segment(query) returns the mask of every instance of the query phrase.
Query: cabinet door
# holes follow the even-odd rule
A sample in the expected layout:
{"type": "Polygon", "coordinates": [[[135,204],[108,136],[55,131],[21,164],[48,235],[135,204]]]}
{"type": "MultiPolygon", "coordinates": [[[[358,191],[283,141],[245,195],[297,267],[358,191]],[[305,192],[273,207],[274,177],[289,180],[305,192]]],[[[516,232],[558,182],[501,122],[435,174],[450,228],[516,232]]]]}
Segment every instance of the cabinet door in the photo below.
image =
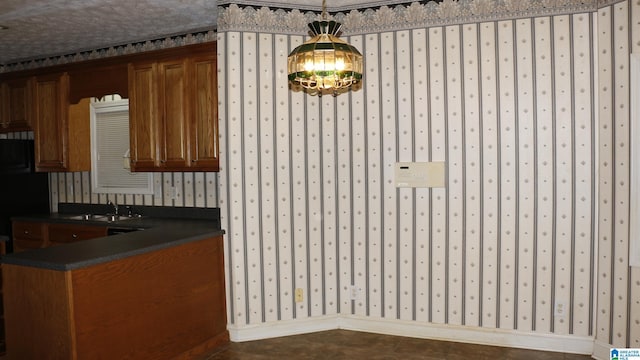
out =
{"type": "Polygon", "coordinates": [[[2,84],[1,94],[0,117],[0,131],[6,132],[13,131],[24,131],[31,130],[30,108],[29,80],[25,78],[23,79],[15,79],[7,81],[2,84]]]}
{"type": "Polygon", "coordinates": [[[7,82],[8,108],[8,119],[10,127],[13,131],[30,130],[30,116],[29,112],[30,108],[29,103],[30,98],[29,89],[29,83],[28,79],[20,79],[7,82]]]}
{"type": "Polygon", "coordinates": [[[68,78],[67,74],[59,75],[36,76],[33,87],[33,106],[35,126],[34,136],[35,140],[36,166],[37,171],[65,171],[67,164],[67,155],[66,151],[68,139],[67,132],[68,88],[68,78]]]}
{"type": "Polygon", "coordinates": [[[8,113],[8,100],[7,85],[4,83],[0,83],[0,132],[4,132],[7,127],[9,123],[8,118],[9,120],[8,113]]]}
{"type": "Polygon", "coordinates": [[[27,222],[17,221],[12,223],[13,243],[13,251],[18,252],[31,249],[47,247],[46,245],[43,227],[44,227],[44,223],[36,222],[27,222]]]}
{"type": "Polygon", "coordinates": [[[131,171],[153,171],[156,165],[157,153],[158,152],[156,143],[157,129],[158,98],[157,91],[157,65],[154,63],[147,63],[143,64],[129,64],[129,110],[131,171]]]}
{"type": "Polygon", "coordinates": [[[190,122],[191,133],[190,140],[190,145],[191,165],[195,170],[212,171],[219,171],[218,145],[217,80],[217,64],[215,55],[209,55],[192,59],[192,84],[191,88],[192,94],[190,98],[192,99],[190,122]]]}
{"type": "Polygon", "coordinates": [[[160,167],[168,169],[184,169],[189,165],[188,158],[188,152],[189,136],[187,119],[189,115],[189,101],[187,91],[188,78],[186,60],[178,60],[159,63],[159,86],[160,92],[159,96],[160,114],[158,132],[160,155],[160,167]]]}
{"type": "Polygon", "coordinates": [[[91,239],[94,238],[107,236],[107,228],[102,226],[81,225],[69,224],[62,224],[52,223],[48,225],[48,239],[51,246],[68,243],[91,239]]]}
{"type": "Polygon", "coordinates": [[[65,150],[67,154],[67,171],[91,171],[91,153],[90,102],[90,98],[85,98],[80,100],[77,104],[69,104],[67,113],[68,137],[70,140],[65,150]]]}

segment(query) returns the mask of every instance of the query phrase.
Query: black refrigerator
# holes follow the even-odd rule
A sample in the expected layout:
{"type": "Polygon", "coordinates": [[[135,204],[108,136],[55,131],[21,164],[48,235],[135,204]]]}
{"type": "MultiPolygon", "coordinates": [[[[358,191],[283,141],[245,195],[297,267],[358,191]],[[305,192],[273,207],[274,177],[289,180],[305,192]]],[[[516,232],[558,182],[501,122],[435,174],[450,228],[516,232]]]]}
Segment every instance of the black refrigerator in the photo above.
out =
{"type": "MultiPolygon", "coordinates": [[[[15,216],[39,214],[48,214],[50,210],[48,173],[35,173],[34,146],[33,140],[0,139],[0,235],[7,235],[11,240],[11,217],[15,216]]],[[[7,246],[7,251],[11,251],[13,243],[9,242],[7,246]]]]}

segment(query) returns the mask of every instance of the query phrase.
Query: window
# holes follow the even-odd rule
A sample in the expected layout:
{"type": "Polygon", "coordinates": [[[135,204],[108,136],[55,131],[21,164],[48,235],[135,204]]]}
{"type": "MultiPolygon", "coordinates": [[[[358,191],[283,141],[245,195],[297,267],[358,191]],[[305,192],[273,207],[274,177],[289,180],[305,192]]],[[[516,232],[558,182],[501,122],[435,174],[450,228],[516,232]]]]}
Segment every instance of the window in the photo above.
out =
{"type": "Polygon", "coordinates": [[[102,101],[93,100],[91,104],[91,133],[92,155],[92,192],[97,193],[140,194],[153,194],[153,182],[151,173],[138,172],[132,173],[129,168],[129,122],[128,99],[120,99],[117,95],[105,97],[102,101]]]}

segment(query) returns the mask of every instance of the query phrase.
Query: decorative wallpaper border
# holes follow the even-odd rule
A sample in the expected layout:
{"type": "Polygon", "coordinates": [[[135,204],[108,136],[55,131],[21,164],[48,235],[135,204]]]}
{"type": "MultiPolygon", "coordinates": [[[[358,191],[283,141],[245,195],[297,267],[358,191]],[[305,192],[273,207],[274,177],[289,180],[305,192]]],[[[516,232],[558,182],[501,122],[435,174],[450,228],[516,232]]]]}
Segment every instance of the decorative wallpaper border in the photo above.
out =
{"type": "MultiPolygon", "coordinates": [[[[343,24],[344,34],[359,34],[465,23],[550,15],[567,14],[588,11],[595,11],[599,8],[626,0],[444,0],[440,2],[430,1],[423,1],[344,12],[330,13],[329,17],[343,24]]],[[[274,9],[244,5],[230,4],[219,7],[217,29],[136,43],[121,45],[64,55],[24,61],[12,64],[0,65],[0,73],[5,73],[97,59],[215,41],[217,32],[233,30],[293,34],[308,34],[307,24],[321,17],[317,11],[302,12],[297,9],[274,9]]]]}
{"type": "MultiPolygon", "coordinates": [[[[440,2],[430,1],[423,1],[404,4],[344,12],[330,13],[329,17],[343,24],[344,34],[358,34],[419,28],[474,22],[575,13],[589,11],[595,11],[601,6],[622,1],[600,0],[444,0],[440,2]]],[[[287,10],[231,4],[218,9],[218,31],[249,31],[291,34],[304,34],[308,33],[307,24],[320,19],[321,15],[314,11],[302,12],[296,9],[287,10]]]]}
{"type": "Polygon", "coordinates": [[[71,54],[32,60],[4,65],[0,65],[0,73],[5,73],[39,68],[58,65],[67,64],[96,59],[139,53],[150,51],[177,47],[195,44],[215,41],[217,36],[214,29],[208,31],[181,35],[166,38],[116,46],[71,54]]]}

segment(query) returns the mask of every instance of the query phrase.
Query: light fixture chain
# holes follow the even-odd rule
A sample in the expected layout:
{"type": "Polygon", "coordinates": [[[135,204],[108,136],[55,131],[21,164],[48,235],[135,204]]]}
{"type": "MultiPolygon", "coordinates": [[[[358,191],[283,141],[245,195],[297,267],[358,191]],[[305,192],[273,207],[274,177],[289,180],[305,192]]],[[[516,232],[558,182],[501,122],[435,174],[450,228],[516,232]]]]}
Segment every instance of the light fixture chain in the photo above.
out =
{"type": "Polygon", "coordinates": [[[326,4],[326,0],[323,0],[322,5],[322,20],[326,20],[327,19],[326,4]]]}

